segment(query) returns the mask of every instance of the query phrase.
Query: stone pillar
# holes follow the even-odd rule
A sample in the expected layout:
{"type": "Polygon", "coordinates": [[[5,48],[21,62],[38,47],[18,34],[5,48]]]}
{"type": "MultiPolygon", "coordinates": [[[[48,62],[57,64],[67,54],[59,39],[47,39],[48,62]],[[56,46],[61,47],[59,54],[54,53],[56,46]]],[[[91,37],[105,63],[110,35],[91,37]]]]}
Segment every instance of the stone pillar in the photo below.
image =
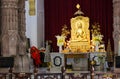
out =
{"type": "Polygon", "coordinates": [[[120,52],[119,48],[120,50],[119,46],[120,48],[120,42],[119,44],[120,40],[120,0],[113,0],[113,31],[114,29],[113,33],[114,45],[114,50],[115,54],[118,54],[120,52]]]}
{"type": "Polygon", "coordinates": [[[19,55],[24,55],[26,52],[26,42],[27,40],[25,35],[26,29],[26,25],[25,21],[26,23],[25,19],[26,21],[25,16],[25,0],[19,0],[18,7],[19,7],[18,12],[18,26],[19,40],[19,55]]]}
{"type": "MultiPolygon", "coordinates": [[[[1,55],[1,32],[2,30],[1,25],[0,26],[0,57],[1,55]]],[[[0,18],[1,16],[1,8],[0,10],[0,18]]],[[[0,19],[0,25],[1,24],[1,20],[3,19],[0,19]]],[[[1,7],[1,2],[0,5],[1,7]]]]}
{"type": "Polygon", "coordinates": [[[18,50],[17,51],[18,43],[18,0],[1,0],[1,22],[2,20],[1,25],[1,30],[2,28],[1,33],[1,52],[2,56],[9,56],[16,55],[16,54],[18,50]]]}
{"type": "Polygon", "coordinates": [[[19,0],[18,3],[18,8],[19,6],[18,11],[18,35],[19,33],[18,42],[18,53],[16,57],[15,58],[15,67],[14,65],[15,70],[19,71],[20,72],[29,72],[30,68],[29,67],[29,58],[26,52],[26,39],[27,41],[25,34],[26,30],[25,15],[25,0],[19,0]]]}

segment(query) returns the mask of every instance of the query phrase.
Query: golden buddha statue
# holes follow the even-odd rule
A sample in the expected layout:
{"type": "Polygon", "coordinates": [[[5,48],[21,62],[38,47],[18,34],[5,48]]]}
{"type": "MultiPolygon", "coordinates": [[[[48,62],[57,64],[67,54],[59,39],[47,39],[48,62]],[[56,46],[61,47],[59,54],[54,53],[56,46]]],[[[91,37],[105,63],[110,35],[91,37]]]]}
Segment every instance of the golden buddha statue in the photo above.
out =
{"type": "Polygon", "coordinates": [[[76,17],[72,18],[71,19],[71,32],[70,47],[72,52],[87,52],[90,48],[90,37],[89,22],[89,18],[88,17],[84,17],[83,15],[84,13],[80,10],[80,6],[78,3],[76,7],[78,8],[78,11],[74,13],[76,14],[74,15],[78,15],[76,17]]]}

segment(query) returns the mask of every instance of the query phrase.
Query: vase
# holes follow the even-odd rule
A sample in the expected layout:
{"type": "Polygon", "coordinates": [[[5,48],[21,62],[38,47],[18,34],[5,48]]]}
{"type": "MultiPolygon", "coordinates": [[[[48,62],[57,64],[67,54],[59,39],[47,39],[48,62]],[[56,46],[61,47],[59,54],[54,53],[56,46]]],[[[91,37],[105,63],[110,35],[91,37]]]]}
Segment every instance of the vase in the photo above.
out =
{"type": "Polygon", "coordinates": [[[95,46],[95,52],[99,52],[99,41],[96,41],[95,46]]]}
{"type": "Polygon", "coordinates": [[[63,36],[58,36],[60,35],[56,36],[57,40],[57,45],[59,48],[59,52],[62,53],[62,46],[64,45],[65,39],[67,37],[63,36]]]}

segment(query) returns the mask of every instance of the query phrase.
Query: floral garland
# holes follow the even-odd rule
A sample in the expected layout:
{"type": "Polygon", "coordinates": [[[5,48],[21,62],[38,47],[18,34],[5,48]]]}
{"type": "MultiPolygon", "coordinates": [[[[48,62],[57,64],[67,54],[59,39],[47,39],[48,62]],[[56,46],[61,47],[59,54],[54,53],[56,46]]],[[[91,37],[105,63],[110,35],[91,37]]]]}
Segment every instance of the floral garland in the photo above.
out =
{"type": "Polygon", "coordinates": [[[100,25],[97,23],[96,23],[92,25],[91,34],[92,32],[92,42],[95,46],[97,42],[99,44],[103,42],[103,40],[102,42],[103,36],[100,31],[100,25]]]}
{"type": "Polygon", "coordinates": [[[97,36],[92,36],[92,44],[95,45],[100,45],[98,44],[102,43],[103,35],[95,35],[97,36]]]}
{"type": "Polygon", "coordinates": [[[62,31],[61,29],[62,33],[61,31],[61,36],[63,36],[67,37],[70,33],[70,31],[68,29],[66,24],[62,26],[62,31]]]}

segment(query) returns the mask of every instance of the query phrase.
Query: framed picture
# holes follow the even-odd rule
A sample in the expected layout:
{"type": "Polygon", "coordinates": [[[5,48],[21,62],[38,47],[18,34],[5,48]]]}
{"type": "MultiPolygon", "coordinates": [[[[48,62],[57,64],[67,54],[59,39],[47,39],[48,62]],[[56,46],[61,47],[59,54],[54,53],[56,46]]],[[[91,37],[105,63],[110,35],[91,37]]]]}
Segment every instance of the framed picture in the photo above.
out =
{"type": "Polygon", "coordinates": [[[64,66],[64,54],[60,53],[53,53],[49,54],[51,55],[51,63],[52,67],[60,67],[64,66]]]}
{"type": "Polygon", "coordinates": [[[60,56],[56,56],[53,60],[54,60],[54,64],[55,66],[59,66],[62,65],[62,58],[60,56]]]}

